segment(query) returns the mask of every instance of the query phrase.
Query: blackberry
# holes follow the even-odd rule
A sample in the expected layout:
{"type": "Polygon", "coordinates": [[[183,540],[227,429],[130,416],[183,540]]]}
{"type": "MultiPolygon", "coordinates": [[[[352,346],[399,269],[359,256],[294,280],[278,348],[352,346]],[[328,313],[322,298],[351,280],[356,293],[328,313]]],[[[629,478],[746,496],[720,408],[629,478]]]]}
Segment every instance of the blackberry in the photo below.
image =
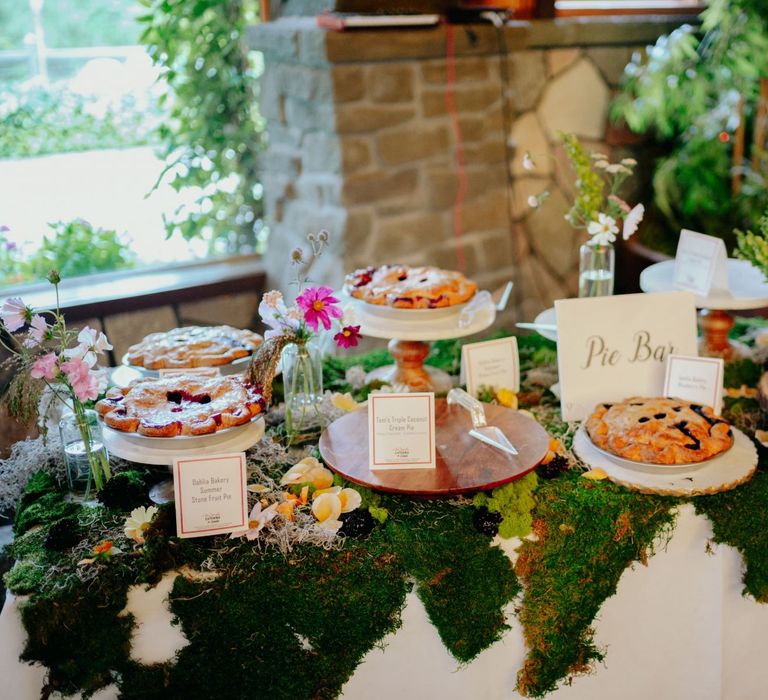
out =
{"type": "Polygon", "coordinates": [[[490,536],[495,536],[498,532],[499,526],[503,519],[502,513],[488,511],[487,506],[477,507],[473,514],[473,526],[479,531],[490,536]]]}
{"type": "Polygon", "coordinates": [[[552,479],[558,476],[567,470],[570,466],[567,458],[561,455],[557,454],[554,458],[547,463],[538,466],[535,471],[540,478],[547,479],[552,479]]]}
{"type": "Polygon", "coordinates": [[[342,525],[338,531],[348,537],[357,538],[363,538],[368,536],[375,526],[375,521],[367,509],[363,510],[356,510],[346,514],[341,515],[342,525]]]}
{"type": "Polygon", "coordinates": [[[44,542],[44,546],[50,550],[60,552],[73,547],[80,541],[81,537],[79,531],[79,527],[76,519],[70,517],[56,521],[49,529],[44,542]]]}

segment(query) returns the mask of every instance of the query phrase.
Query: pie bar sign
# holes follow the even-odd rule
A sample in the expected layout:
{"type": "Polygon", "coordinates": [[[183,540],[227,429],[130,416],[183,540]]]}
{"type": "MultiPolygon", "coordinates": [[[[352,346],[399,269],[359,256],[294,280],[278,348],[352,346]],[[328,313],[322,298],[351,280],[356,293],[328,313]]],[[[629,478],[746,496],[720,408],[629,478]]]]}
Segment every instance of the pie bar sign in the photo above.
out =
{"type": "Polygon", "coordinates": [[[648,294],[638,294],[576,299],[557,300],[555,304],[558,332],[558,362],[561,396],[561,412],[564,420],[583,420],[590,415],[598,403],[619,402],[629,396],[662,396],[667,358],[671,355],[698,355],[695,299],[693,293],[680,291],[648,294]]]}

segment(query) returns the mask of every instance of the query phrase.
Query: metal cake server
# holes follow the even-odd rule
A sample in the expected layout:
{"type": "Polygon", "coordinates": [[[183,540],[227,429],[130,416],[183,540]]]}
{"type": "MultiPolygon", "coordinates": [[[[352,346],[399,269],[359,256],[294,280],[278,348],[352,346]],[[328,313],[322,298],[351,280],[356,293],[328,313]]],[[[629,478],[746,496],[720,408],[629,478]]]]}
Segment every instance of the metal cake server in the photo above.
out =
{"type": "Polygon", "coordinates": [[[447,403],[451,405],[456,403],[469,410],[474,427],[469,431],[469,435],[482,442],[512,455],[517,455],[518,451],[498,427],[487,425],[484,408],[481,402],[475,399],[464,390],[457,388],[452,388],[447,395],[447,403]]]}

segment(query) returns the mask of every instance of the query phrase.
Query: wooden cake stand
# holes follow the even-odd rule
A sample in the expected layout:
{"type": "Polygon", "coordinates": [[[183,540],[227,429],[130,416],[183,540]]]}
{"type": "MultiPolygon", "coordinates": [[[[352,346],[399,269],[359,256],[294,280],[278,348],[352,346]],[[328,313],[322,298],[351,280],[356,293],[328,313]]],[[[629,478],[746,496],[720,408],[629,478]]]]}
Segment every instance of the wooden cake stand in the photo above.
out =
{"type": "Polygon", "coordinates": [[[549,436],[542,426],[534,420],[520,413],[500,406],[484,405],[488,424],[498,426],[515,446],[520,454],[513,456],[480,442],[468,434],[472,426],[470,414],[458,405],[448,405],[444,398],[435,401],[437,465],[435,469],[404,469],[370,470],[368,450],[368,417],[367,408],[348,413],[330,425],[321,435],[319,446],[321,455],[330,468],[352,482],[380,491],[426,497],[450,496],[494,488],[522,477],[534,469],[546,455],[549,443],[549,436]]]}
{"type": "Polygon", "coordinates": [[[378,368],[367,376],[367,382],[378,380],[391,384],[404,384],[414,391],[432,391],[445,394],[453,385],[450,376],[441,370],[423,365],[429,351],[429,341],[463,337],[486,330],[495,321],[496,307],[489,294],[486,302],[478,304],[468,323],[460,325],[462,313],[467,305],[437,309],[413,310],[374,306],[349,297],[345,298],[352,306],[363,335],[378,338],[390,339],[388,348],[396,364],[378,368]]]}
{"type": "MultiPolygon", "coordinates": [[[[755,309],[768,306],[768,286],[761,272],[745,260],[728,259],[727,264],[729,283],[728,291],[713,289],[707,297],[695,297],[696,307],[701,309],[699,316],[702,333],[701,353],[705,355],[729,359],[748,353],[743,347],[728,340],[728,334],[734,324],[732,311],[755,309]]],[[[669,260],[652,265],[641,272],[639,284],[643,292],[675,291],[674,278],[675,260],[669,260]]]]}

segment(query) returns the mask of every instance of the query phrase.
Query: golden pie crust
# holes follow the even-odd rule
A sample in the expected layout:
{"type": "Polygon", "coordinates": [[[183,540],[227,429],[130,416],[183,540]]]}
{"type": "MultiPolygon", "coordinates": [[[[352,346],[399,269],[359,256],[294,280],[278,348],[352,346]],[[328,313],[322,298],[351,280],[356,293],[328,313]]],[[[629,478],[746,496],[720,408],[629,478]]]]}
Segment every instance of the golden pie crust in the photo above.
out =
{"type": "Polygon", "coordinates": [[[440,308],[462,304],[474,296],[478,286],[459,272],[443,270],[439,268],[428,266],[412,267],[405,265],[385,265],[378,267],[361,268],[345,276],[344,290],[348,295],[371,304],[407,309],[421,309],[440,308]]]}
{"type": "Polygon", "coordinates": [[[693,464],[711,459],[730,448],[733,443],[733,434],[730,424],[714,414],[711,408],[675,398],[654,398],[632,397],[619,403],[598,405],[585,424],[588,435],[595,445],[610,453],[629,460],[660,465],[678,465],[693,464]]]}
{"type": "Polygon", "coordinates": [[[261,392],[254,385],[246,383],[241,376],[232,376],[208,378],[179,375],[167,378],[138,380],[129,387],[122,388],[116,387],[108,389],[105,398],[96,403],[96,409],[110,428],[124,432],[133,432],[150,437],[167,437],[204,435],[247,423],[266,408],[261,392]]]}
{"type": "Polygon", "coordinates": [[[243,330],[224,325],[219,326],[189,326],[148,335],[140,342],[129,347],[128,352],[128,360],[129,364],[155,370],[160,369],[204,367],[226,365],[237,359],[251,355],[263,341],[262,336],[249,330],[243,330]]]}

